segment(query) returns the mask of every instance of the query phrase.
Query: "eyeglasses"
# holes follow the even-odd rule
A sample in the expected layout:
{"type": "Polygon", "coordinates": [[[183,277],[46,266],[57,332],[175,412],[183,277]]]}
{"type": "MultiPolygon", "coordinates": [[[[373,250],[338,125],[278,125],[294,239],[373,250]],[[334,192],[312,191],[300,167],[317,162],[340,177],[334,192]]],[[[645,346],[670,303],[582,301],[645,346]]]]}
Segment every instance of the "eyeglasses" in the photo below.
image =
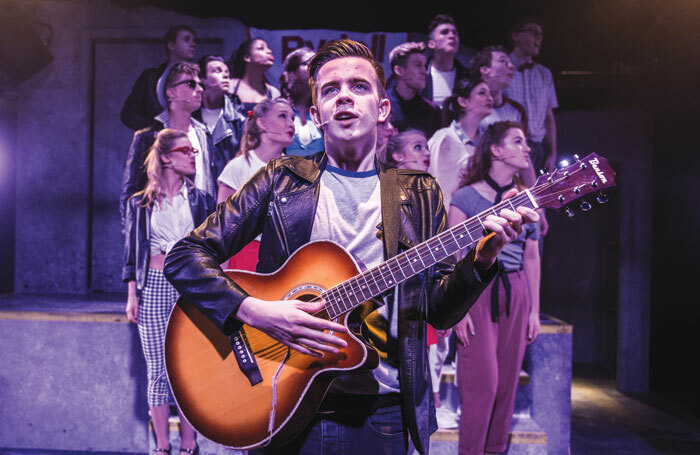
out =
{"type": "Polygon", "coordinates": [[[188,156],[196,156],[199,152],[198,150],[192,147],[188,146],[181,146],[183,147],[178,147],[173,149],[166,153],[171,153],[178,152],[182,153],[188,156]]]}
{"type": "Polygon", "coordinates": [[[194,90],[197,86],[201,87],[203,90],[204,88],[203,84],[192,79],[188,79],[176,83],[170,86],[170,88],[180,85],[186,84],[189,88],[194,90]]]}

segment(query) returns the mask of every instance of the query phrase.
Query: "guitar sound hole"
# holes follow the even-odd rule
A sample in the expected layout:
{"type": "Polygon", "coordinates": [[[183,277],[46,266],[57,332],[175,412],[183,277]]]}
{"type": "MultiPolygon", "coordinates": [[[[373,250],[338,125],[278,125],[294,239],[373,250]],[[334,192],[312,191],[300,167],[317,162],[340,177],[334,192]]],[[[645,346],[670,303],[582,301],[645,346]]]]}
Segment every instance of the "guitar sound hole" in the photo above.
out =
{"type": "Polygon", "coordinates": [[[317,295],[309,294],[303,294],[295,298],[298,300],[308,302],[318,298],[318,296],[317,295]]]}

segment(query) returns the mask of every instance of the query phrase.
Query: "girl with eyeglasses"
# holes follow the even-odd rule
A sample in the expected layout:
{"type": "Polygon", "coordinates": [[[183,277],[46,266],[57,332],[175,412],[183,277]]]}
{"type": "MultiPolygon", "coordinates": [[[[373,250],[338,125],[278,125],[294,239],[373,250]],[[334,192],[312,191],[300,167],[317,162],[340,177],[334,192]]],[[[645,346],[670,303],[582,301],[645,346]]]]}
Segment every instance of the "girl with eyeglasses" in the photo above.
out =
{"type": "MultiPolygon", "coordinates": [[[[164,357],[164,338],[169,315],[179,296],[176,291],[163,275],[164,258],[174,244],[200,224],[215,208],[213,197],[194,187],[191,179],[195,172],[195,157],[198,151],[192,147],[186,132],[172,129],[163,129],[158,134],[145,159],[147,181],[144,189],[133,195],[127,202],[124,235],[125,239],[122,277],[128,286],[126,313],[128,320],[137,324],[147,367],[148,380],[147,399],[157,445],[156,453],[170,454],[168,421],[170,412],[170,388],[166,377],[164,357]]],[[[180,415],[182,433],[181,437],[180,454],[197,454],[196,433],[184,418],[180,415]]]]}

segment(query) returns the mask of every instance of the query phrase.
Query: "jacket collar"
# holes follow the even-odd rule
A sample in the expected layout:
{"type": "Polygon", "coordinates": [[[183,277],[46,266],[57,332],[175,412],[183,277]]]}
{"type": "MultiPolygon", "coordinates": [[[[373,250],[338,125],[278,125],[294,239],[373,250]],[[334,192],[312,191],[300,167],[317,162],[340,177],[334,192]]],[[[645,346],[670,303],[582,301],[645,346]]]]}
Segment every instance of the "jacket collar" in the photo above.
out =
{"type": "Polygon", "coordinates": [[[326,167],[328,160],[325,152],[319,152],[305,159],[283,159],[282,165],[296,175],[301,178],[313,184],[320,177],[321,173],[326,167]]]}
{"type": "MultiPolygon", "coordinates": [[[[170,118],[168,109],[164,109],[161,113],[154,117],[155,120],[163,124],[165,128],[170,128],[170,118]]],[[[205,125],[192,116],[190,118],[190,123],[194,128],[202,131],[206,131],[205,125]]]]}
{"type": "Polygon", "coordinates": [[[245,117],[235,109],[232,101],[229,96],[224,95],[224,105],[222,114],[211,133],[214,144],[217,144],[223,140],[233,135],[234,132],[231,128],[231,124],[235,122],[240,122],[241,125],[245,121],[245,117]]]}

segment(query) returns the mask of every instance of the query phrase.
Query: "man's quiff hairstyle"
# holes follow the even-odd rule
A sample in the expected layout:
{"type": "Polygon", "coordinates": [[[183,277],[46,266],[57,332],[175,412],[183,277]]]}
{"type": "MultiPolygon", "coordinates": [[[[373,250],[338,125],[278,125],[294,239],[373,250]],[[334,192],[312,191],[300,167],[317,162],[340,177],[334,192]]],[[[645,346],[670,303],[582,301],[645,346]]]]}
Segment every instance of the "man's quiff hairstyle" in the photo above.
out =
{"type": "Polygon", "coordinates": [[[383,67],[379,64],[367,46],[359,42],[348,39],[330,41],[319,50],[311,60],[309,64],[309,83],[311,90],[313,104],[316,105],[317,95],[316,77],[319,70],[327,63],[338,58],[353,57],[365,58],[374,68],[377,79],[377,85],[380,99],[385,98],[385,77],[383,67]]]}
{"type": "Polygon", "coordinates": [[[450,15],[446,14],[438,14],[431,20],[428,26],[428,32],[427,34],[430,39],[433,31],[440,25],[448,23],[453,25],[453,26],[457,27],[455,20],[450,15]]]}
{"type": "Polygon", "coordinates": [[[426,52],[426,45],[422,42],[406,42],[395,47],[389,54],[390,64],[392,71],[396,64],[404,68],[410,55],[414,53],[425,54],[426,52]]]}

